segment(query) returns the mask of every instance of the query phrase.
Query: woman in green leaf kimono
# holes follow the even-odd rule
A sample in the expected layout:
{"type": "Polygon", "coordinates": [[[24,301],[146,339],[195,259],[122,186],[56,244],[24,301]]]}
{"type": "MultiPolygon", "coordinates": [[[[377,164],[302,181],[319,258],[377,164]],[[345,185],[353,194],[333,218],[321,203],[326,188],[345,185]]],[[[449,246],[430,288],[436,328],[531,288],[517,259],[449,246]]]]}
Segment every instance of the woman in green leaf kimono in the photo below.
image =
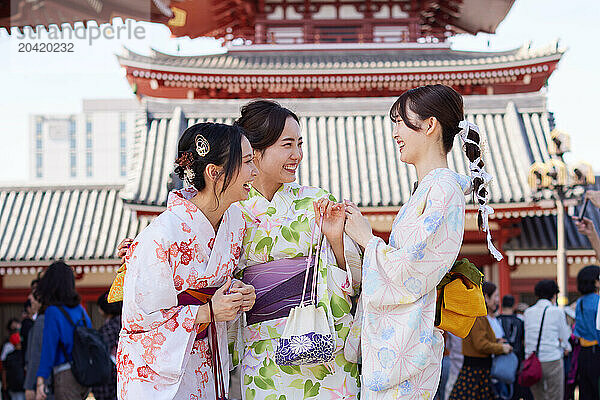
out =
{"type": "Polygon", "coordinates": [[[237,277],[257,287],[257,305],[261,304],[260,297],[277,297],[276,301],[266,302],[263,308],[256,307],[239,321],[238,329],[230,329],[230,350],[234,364],[241,366],[242,395],[245,400],[344,399],[357,399],[360,383],[357,364],[345,360],[343,348],[352,321],[350,296],[354,295],[360,281],[361,260],[359,250],[353,241],[344,236],[344,209],[332,207],[335,198],[322,189],[295,184],[296,170],[302,158],[302,141],[297,115],[272,101],[258,100],[245,105],[237,122],[245,131],[255,152],[255,163],[259,171],[248,199],[238,203],[246,220],[246,230],[237,277]],[[326,363],[308,366],[280,366],[275,363],[275,351],[291,308],[299,304],[304,276],[300,267],[290,269],[289,261],[295,258],[308,256],[312,231],[316,228],[317,237],[321,237],[315,217],[315,209],[324,215],[322,232],[325,237],[319,257],[316,291],[318,304],[325,308],[330,325],[336,332],[336,347],[334,360],[326,363]],[[300,274],[302,281],[292,279],[300,274]]]}

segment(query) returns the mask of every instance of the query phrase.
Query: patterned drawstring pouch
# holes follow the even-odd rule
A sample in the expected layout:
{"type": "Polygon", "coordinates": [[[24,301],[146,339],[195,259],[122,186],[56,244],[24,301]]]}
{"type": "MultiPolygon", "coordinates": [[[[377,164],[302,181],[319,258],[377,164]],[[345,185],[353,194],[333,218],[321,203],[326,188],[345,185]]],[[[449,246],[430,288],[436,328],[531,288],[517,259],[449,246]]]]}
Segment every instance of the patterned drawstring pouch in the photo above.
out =
{"type": "MultiPolygon", "coordinates": [[[[336,346],[334,334],[328,320],[325,308],[317,305],[317,287],[318,262],[322,240],[320,240],[313,263],[313,243],[316,230],[313,228],[305,273],[303,292],[299,305],[291,310],[284,329],[275,352],[275,362],[281,366],[291,366],[326,363],[333,360],[336,346]],[[311,264],[315,265],[313,271],[312,288],[309,300],[305,299],[311,264]]],[[[320,233],[323,223],[323,216],[321,216],[319,227],[320,233]]]]}

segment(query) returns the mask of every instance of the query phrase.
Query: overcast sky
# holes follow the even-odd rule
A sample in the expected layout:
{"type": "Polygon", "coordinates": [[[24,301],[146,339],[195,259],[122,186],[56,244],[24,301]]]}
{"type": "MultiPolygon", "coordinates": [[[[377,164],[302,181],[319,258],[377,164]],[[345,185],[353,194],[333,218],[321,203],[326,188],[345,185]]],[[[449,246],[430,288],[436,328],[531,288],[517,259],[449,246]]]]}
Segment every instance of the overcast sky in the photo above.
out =
{"type": "MultiPolygon", "coordinates": [[[[49,113],[67,114],[80,112],[82,99],[105,98],[129,98],[134,97],[115,56],[124,46],[145,54],[151,46],[165,52],[191,55],[221,52],[220,44],[212,39],[171,38],[169,30],[163,25],[133,22],[133,27],[138,26],[138,38],[133,37],[132,29],[122,30],[120,39],[96,39],[89,45],[89,38],[66,40],[73,43],[73,53],[18,53],[20,43],[43,43],[43,39],[25,41],[0,30],[0,142],[0,182],[13,183],[26,180],[28,176],[28,118],[30,114],[49,113]]],[[[554,112],[557,128],[572,134],[572,151],[568,159],[575,162],[582,159],[590,162],[600,174],[600,137],[598,115],[600,84],[598,74],[600,67],[600,23],[600,2],[596,0],[582,0],[575,2],[560,0],[517,0],[495,35],[461,35],[452,39],[453,48],[463,50],[507,50],[531,42],[533,47],[545,46],[557,40],[568,49],[549,82],[549,111],[554,112]]]]}

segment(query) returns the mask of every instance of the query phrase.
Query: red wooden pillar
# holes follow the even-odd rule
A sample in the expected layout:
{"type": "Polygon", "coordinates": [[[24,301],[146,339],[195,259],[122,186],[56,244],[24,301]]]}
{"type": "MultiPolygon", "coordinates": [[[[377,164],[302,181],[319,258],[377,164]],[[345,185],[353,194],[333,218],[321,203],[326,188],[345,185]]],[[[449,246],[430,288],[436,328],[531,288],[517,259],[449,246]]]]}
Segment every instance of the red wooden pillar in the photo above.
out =
{"type": "Polygon", "coordinates": [[[507,241],[508,238],[505,236],[507,232],[501,228],[498,234],[497,246],[498,250],[502,253],[503,259],[497,263],[498,267],[498,274],[499,280],[498,284],[499,288],[500,300],[505,295],[512,294],[510,271],[511,271],[509,266],[507,257],[503,250],[504,245],[507,241]]]}
{"type": "Polygon", "coordinates": [[[510,270],[506,256],[498,263],[499,273],[499,281],[500,299],[507,294],[512,294],[511,282],[510,275],[510,270]]]}

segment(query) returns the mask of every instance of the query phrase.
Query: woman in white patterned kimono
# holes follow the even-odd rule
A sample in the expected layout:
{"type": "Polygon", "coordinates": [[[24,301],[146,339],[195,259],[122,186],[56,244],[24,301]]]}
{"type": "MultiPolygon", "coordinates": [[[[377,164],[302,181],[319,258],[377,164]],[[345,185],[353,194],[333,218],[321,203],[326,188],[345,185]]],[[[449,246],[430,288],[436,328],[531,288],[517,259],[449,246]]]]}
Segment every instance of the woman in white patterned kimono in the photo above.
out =
{"type": "Polygon", "coordinates": [[[493,246],[487,221],[492,210],[487,204],[487,186],[491,178],[483,169],[480,146],[480,136],[477,127],[464,120],[462,96],[449,87],[437,84],[413,89],[403,94],[391,108],[390,116],[395,124],[393,136],[399,147],[402,161],[415,166],[419,182],[408,202],[401,208],[393,223],[389,245],[373,235],[370,225],[354,204],[347,204],[345,232],[365,249],[362,273],[362,291],[357,318],[347,342],[352,343],[360,335],[360,348],[362,355],[362,399],[432,399],[439,383],[443,348],[442,332],[433,326],[436,303],[436,286],[452,266],[457,257],[462,244],[465,218],[465,196],[472,187],[479,207],[479,225],[487,233],[488,247],[494,256],[501,260],[501,256],[493,246]],[[458,133],[463,138],[473,180],[448,169],[447,156],[458,133]]]}
{"type": "Polygon", "coordinates": [[[256,287],[256,305],[245,316],[245,323],[235,341],[230,344],[234,362],[241,364],[242,384],[242,397],[247,400],[267,399],[290,400],[314,398],[356,399],[360,383],[357,364],[346,360],[343,353],[344,342],[352,321],[350,296],[354,294],[360,279],[360,251],[353,241],[343,235],[344,215],[342,206],[324,207],[326,199],[334,198],[323,189],[298,185],[295,181],[297,168],[302,159],[302,139],[297,115],[271,101],[258,100],[250,103],[242,108],[241,116],[236,123],[243,128],[254,149],[256,164],[259,171],[248,199],[239,203],[246,221],[247,230],[243,243],[243,253],[236,276],[256,287]],[[308,256],[312,229],[320,236],[316,222],[315,209],[320,207],[325,216],[322,230],[325,238],[318,268],[317,291],[318,303],[325,308],[331,326],[335,331],[336,347],[333,361],[309,366],[280,366],[275,363],[275,351],[292,307],[301,302],[305,263],[295,263],[299,258],[308,256]]]}
{"type": "Polygon", "coordinates": [[[179,154],[176,171],[191,186],[169,194],[167,209],[138,235],[127,251],[126,260],[127,271],[123,286],[123,327],[120,335],[117,357],[119,399],[209,399],[222,398],[228,385],[229,369],[225,321],[233,320],[240,312],[250,308],[255,300],[253,288],[239,282],[232,286],[230,277],[237,266],[246,225],[238,208],[230,208],[231,203],[247,198],[251,183],[256,175],[251,146],[240,128],[226,125],[205,123],[192,126],[184,132],[179,142],[179,154]],[[217,385],[219,368],[225,372],[223,387],[217,385]]]}

